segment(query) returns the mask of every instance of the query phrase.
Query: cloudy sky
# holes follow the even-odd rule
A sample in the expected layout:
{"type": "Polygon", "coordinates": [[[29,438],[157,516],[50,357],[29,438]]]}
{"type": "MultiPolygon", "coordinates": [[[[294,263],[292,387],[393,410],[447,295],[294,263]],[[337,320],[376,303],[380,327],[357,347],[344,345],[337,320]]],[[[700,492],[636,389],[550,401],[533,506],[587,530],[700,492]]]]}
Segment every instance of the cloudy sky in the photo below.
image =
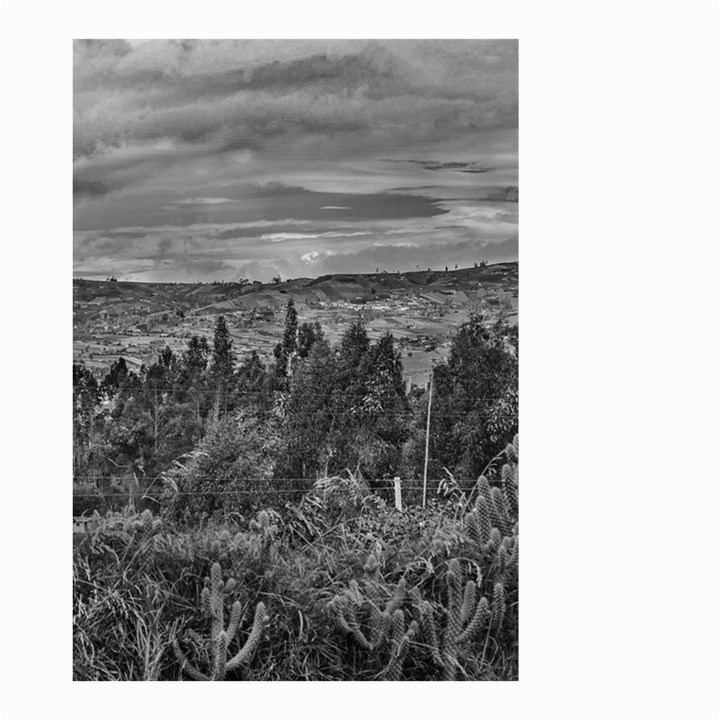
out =
{"type": "Polygon", "coordinates": [[[392,271],[517,259],[518,194],[506,189],[518,185],[518,90],[516,41],[227,41],[142,41],[75,41],[74,52],[74,275],[148,281],[195,281],[308,277],[337,272],[392,271]]]}

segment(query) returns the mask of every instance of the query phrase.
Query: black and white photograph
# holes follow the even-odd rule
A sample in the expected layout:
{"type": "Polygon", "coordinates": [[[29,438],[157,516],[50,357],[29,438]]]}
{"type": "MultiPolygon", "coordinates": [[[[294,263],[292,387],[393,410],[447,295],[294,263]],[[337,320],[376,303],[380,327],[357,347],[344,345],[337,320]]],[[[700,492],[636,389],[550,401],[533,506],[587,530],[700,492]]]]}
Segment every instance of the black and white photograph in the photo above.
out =
{"type": "Polygon", "coordinates": [[[711,0],[0,0],[0,717],[10,720],[720,720],[720,87],[720,2],[711,0]]]}
{"type": "Polygon", "coordinates": [[[513,681],[518,679],[519,450],[518,439],[518,40],[86,40],[73,42],[73,679],[80,681],[172,680],[513,681]]]}

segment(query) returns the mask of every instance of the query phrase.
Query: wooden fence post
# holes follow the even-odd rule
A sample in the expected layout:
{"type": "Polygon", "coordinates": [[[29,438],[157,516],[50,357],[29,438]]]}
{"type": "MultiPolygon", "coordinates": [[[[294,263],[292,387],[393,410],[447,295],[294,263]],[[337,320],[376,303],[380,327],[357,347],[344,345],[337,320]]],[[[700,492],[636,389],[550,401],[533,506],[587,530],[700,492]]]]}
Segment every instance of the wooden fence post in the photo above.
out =
{"type": "Polygon", "coordinates": [[[401,485],[401,481],[400,477],[394,477],[395,501],[396,509],[402,511],[402,502],[401,485]]]}

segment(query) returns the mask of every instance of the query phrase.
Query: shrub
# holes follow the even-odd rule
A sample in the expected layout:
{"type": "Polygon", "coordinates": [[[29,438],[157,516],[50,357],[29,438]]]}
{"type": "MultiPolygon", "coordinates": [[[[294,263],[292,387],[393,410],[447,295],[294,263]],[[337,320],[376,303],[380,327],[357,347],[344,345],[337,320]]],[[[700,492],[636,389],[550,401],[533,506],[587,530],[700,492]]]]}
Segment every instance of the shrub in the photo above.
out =
{"type": "Polygon", "coordinates": [[[220,518],[232,513],[248,514],[279,500],[272,482],[274,438],[254,417],[239,412],[216,422],[196,450],[184,456],[185,462],[177,462],[172,470],[165,474],[165,491],[161,499],[169,518],[189,524],[205,521],[213,517],[220,518]]]}
{"type": "Polygon", "coordinates": [[[128,509],[96,517],[96,528],[76,541],[74,552],[74,678],[94,680],[177,680],[183,677],[255,680],[366,680],[517,679],[518,631],[518,438],[497,457],[502,468],[492,482],[482,475],[471,491],[400,512],[378,500],[358,478],[325,478],[298,504],[289,503],[281,511],[263,510],[246,519],[236,514],[209,516],[198,526],[128,509]]]}

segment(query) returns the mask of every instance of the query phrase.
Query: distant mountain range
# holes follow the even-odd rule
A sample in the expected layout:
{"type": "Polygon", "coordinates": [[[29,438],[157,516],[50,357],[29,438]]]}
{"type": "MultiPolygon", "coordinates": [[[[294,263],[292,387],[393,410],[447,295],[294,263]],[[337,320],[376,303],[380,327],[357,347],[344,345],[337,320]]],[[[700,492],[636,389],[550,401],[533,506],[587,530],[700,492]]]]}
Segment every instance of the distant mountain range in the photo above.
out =
{"type": "Polygon", "coordinates": [[[276,283],[149,283],[74,279],[74,299],[79,302],[130,301],[144,298],[170,304],[181,309],[203,313],[224,312],[265,307],[278,308],[286,304],[289,296],[298,304],[346,301],[360,304],[407,292],[428,291],[451,294],[458,291],[476,289],[480,286],[497,286],[517,288],[518,262],[509,262],[476,267],[442,270],[428,270],[399,273],[381,272],[369,274],[341,274],[327,275],[316,278],[295,278],[276,283]]]}

